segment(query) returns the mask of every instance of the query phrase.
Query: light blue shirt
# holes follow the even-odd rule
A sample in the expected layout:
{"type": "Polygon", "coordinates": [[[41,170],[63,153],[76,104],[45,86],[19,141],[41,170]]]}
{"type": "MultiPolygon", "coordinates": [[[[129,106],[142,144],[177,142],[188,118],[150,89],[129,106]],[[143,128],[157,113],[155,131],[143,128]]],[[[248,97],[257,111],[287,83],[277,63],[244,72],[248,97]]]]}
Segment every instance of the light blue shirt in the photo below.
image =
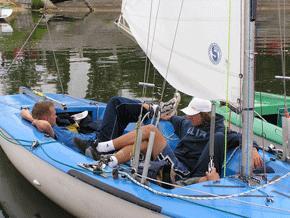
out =
{"type": "Polygon", "coordinates": [[[56,140],[64,144],[69,147],[78,152],[80,152],[79,148],[75,145],[74,140],[74,138],[79,138],[82,140],[95,140],[96,138],[96,134],[94,133],[90,133],[86,134],[78,133],[73,132],[64,127],[60,127],[56,125],[55,125],[51,128],[53,128],[56,138],[56,140]]]}

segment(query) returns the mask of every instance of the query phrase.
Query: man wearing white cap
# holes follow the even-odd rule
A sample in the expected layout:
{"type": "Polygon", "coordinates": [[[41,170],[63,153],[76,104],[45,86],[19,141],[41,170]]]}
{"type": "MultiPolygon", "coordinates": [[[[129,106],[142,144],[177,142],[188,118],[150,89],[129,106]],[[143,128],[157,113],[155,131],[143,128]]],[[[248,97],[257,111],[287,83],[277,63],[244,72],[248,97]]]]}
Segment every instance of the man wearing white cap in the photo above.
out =
{"type": "MultiPolygon", "coordinates": [[[[163,119],[168,120],[173,124],[176,133],[179,137],[181,139],[174,152],[176,156],[191,172],[191,176],[203,176],[208,169],[209,157],[209,138],[210,134],[211,108],[212,103],[208,100],[198,98],[194,97],[187,106],[181,110],[186,115],[185,117],[177,116],[162,116],[163,119]]],[[[224,157],[225,133],[224,118],[220,115],[216,113],[214,145],[214,162],[217,172],[221,174],[221,170],[224,157]]],[[[241,141],[241,134],[237,133],[233,131],[229,131],[227,135],[227,142],[228,148],[238,146],[241,141]]],[[[253,157],[254,167],[261,167],[262,161],[255,147],[253,150],[253,157]]]]}

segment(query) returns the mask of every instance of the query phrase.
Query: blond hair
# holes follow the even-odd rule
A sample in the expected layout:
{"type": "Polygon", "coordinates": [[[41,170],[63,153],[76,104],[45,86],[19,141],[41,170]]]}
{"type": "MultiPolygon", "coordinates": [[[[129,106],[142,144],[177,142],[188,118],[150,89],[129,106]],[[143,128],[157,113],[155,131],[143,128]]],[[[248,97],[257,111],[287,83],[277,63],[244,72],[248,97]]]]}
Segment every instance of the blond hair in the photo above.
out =
{"type": "Polygon", "coordinates": [[[41,119],[44,117],[42,116],[46,116],[50,115],[50,108],[55,106],[54,105],[52,102],[48,101],[44,101],[42,102],[37,102],[34,106],[32,110],[32,117],[35,119],[41,119]]]}

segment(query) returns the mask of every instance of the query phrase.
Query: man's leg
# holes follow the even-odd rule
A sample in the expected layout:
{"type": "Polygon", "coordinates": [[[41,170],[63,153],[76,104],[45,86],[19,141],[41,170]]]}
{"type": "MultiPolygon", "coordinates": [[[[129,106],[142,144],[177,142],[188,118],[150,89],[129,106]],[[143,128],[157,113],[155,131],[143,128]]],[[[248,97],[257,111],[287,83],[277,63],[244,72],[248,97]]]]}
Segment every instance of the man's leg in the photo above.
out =
{"type": "MultiPolygon", "coordinates": [[[[218,173],[221,174],[221,171],[224,158],[224,141],[225,137],[223,133],[215,133],[215,137],[214,142],[215,140],[214,147],[214,156],[213,161],[214,159],[214,165],[218,173]]],[[[195,167],[193,171],[192,170],[192,175],[197,176],[204,176],[205,174],[208,170],[208,164],[210,159],[209,156],[209,142],[208,142],[203,150],[195,167]]]]}
{"type": "MultiPolygon", "coordinates": [[[[97,147],[95,148],[100,152],[111,152],[115,150],[119,150],[125,147],[133,145],[135,143],[135,139],[137,134],[135,130],[132,131],[113,140],[108,141],[99,143],[97,147]]],[[[155,160],[156,159],[159,153],[165,148],[166,144],[166,140],[163,136],[162,134],[155,126],[151,125],[141,126],[142,136],[142,142],[148,141],[150,136],[150,132],[155,132],[155,137],[153,145],[152,156],[155,160]]],[[[142,143],[141,150],[144,153],[146,153],[147,147],[147,143],[142,143]]]]}
{"type": "MultiPolygon", "coordinates": [[[[111,98],[107,105],[105,113],[103,119],[100,133],[98,137],[99,141],[107,141],[116,138],[121,135],[122,135],[124,130],[130,122],[135,122],[137,121],[141,111],[141,107],[142,105],[140,101],[138,100],[134,100],[122,97],[114,97],[112,98],[111,98]]],[[[143,112],[143,116],[147,111],[146,108],[143,112]]]]}
{"type": "MultiPolygon", "coordinates": [[[[117,138],[113,140],[113,145],[114,143],[115,150],[118,150],[115,154],[110,157],[111,158],[108,164],[109,164],[110,167],[114,167],[118,164],[123,163],[129,161],[133,154],[133,146],[135,139],[136,135],[136,131],[132,131],[128,133],[117,138]]],[[[159,154],[163,151],[166,146],[166,141],[162,134],[157,128],[152,125],[142,126],[142,134],[141,153],[146,154],[147,149],[148,145],[148,141],[150,136],[150,132],[155,132],[155,137],[153,145],[152,154],[152,159],[156,159],[159,154]]]]}
{"type": "Polygon", "coordinates": [[[179,179],[187,177],[190,173],[190,172],[186,166],[180,161],[179,160],[175,155],[172,149],[169,145],[166,145],[166,146],[158,156],[159,160],[166,160],[171,166],[174,171],[178,176],[176,179],[179,179]]]}
{"type": "MultiPolygon", "coordinates": [[[[130,122],[137,122],[141,112],[141,108],[143,105],[142,118],[149,110],[153,113],[159,106],[145,103],[143,104],[138,100],[134,100],[122,97],[112,97],[108,103],[106,109],[103,119],[101,128],[100,133],[98,137],[99,141],[107,141],[118,137],[123,134],[124,130],[130,122]]],[[[162,102],[160,106],[160,113],[172,113],[175,111],[178,104],[180,100],[180,95],[178,95],[164,103],[162,102]]]]}

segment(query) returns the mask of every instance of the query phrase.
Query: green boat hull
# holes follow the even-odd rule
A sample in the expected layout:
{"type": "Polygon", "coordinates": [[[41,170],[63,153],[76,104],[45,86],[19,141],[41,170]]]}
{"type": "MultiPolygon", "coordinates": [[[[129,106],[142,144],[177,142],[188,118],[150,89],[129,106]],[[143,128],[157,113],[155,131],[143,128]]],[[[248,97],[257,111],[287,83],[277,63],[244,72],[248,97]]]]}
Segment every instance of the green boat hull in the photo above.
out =
{"type": "MultiPolygon", "coordinates": [[[[267,93],[263,92],[255,92],[255,101],[254,105],[255,109],[255,115],[253,128],[254,130],[254,134],[277,144],[283,145],[283,140],[281,124],[282,124],[282,118],[284,115],[284,103],[285,101],[284,96],[280,95],[267,93]]],[[[223,115],[227,121],[236,126],[242,127],[242,122],[241,115],[227,109],[226,106],[222,106],[218,103],[216,109],[217,113],[223,115]]],[[[290,105],[290,97],[286,97],[287,105],[290,105]]]]}

